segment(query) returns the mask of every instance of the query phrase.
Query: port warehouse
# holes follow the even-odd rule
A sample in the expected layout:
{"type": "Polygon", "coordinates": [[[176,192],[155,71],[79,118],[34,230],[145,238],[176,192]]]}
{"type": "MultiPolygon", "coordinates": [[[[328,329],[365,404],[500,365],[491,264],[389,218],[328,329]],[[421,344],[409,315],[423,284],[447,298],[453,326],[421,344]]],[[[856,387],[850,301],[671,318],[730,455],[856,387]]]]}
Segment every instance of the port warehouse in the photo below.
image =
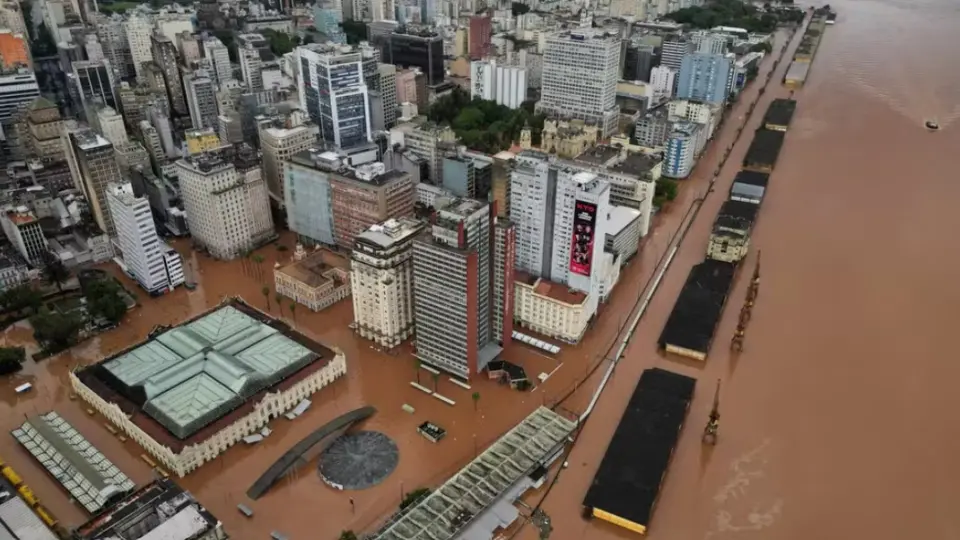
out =
{"type": "Polygon", "coordinates": [[[828,21],[823,14],[816,14],[811,20],[789,66],[784,78],[784,84],[790,88],[801,88],[808,77],[812,61],[820,45],[828,21]]]}
{"type": "Polygon", "coordinates": [[[749,238],[758,216],[760,206],[769,186],[769,180],[796,109],[796,102],[792,100],[775,100],[765,113],[764,124],[769,121],[784,129],[758,129],[744,159],[742,170],[736,175],[727,200],[716,217],[707,248],[707,256],[704,261],[692,268],[662,331],[657,345],[666,352],[702,361],[706,359],[739,266],[749,247],[749,238]]]}
{"type": "Polygon", "coordinates": [[[691,402],[696,383],[695,379],[658,368],[644,370],[641,376],[583,501],[586,515],[606,521],[644,535],[649,526],[656,502],[691,402]]]}

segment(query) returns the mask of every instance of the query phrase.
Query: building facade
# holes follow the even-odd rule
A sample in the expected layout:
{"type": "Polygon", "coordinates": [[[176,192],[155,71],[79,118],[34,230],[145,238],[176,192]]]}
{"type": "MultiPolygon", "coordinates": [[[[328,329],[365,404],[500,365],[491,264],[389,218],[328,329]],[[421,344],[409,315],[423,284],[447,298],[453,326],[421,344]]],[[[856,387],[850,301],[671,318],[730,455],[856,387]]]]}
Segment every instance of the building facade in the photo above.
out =
{"type": "Polygon", "coordinates": [[[185,95],[192,125],[195,129],[216,128],[218,113],[216,100],[214,79],[209,76],[206,70],[198,70],[184,76],[185,95]]]}
{"type": "Polygon", "coordinates": [[[121,251],[124,269],[145,290],[151,294],[162,294],[185,282],[182,262],[179,255],[174,251],[172,257],[168,254],[166,246],[160,242],[156,230],[149,200],[145,197],[137,197],[130,183],[109,185],[107,189],[107,199],[117,232],[117,243],[121,251]]]}
{"type": "Polygon", "coordinates": [[[425,76],[428,87],[439,84],[445,80],[443,37],[431,31],[424,31],[420,33],[403,33],[395,31],[388,36],[387,41],[382,49],[382,62],[405,67],[417,67],[425,76]]]}
{"type": "Polygon", "coordinates": [[[355,329],[360,336],[388,349],[395,347],[414,335],[413,266],[413,241],[421,232],[424,226],[421,222],[407,218],[401,218],[374,225],[357,236],[351,255],[351,280],[353,299],[355,329]]]}
{"type": "Polygon", "coordinates": [[[317,249],[308,255],[302,245],[298,244],[291,263],[274,269],[274,284],[276,293],[291,299],[315,312],[320,311],[350,296],[351,292],[349,261],[340,255],[324,249],[317,249]]]}
{"type": "Polygon", "coordinates": [[[281,204],[284,200],[284,176],[283,169],[285,162],[295,155],[314,146],[317,142],[318,136],[318,127],[311,123],[289,128],[275,127],[268,127],[260,130],[260,147],[262,154],[264,175],[271,198],[281,204]]]}
{"type": "Polygon", "coordinates": [[[330,45],[310,45],[297,48],[300,65],[299,95],[301,107],[320,128],[320,135],[322,139],[338,148],[351,148],[371,141],[370,102],[362,66],[362,55],[349,47],[330,45]]]}
{"type": "Polygon", "coordinates": [[[260,160],[252,149],[242,147],[237,149],[231,147],[220,151],[207,153],[181,159],[175,163],[190,232],[195,242],[214,257],[222,259],[231,259],[239,257],[274,238],[275,234],[266,186],[261,173],[260,160]]]}
{"type": "Polygon", "coordinates": [[[75,183],[83,192],[90,208],[93,219],[102,231],[112,238],[117,235],[106,197],[107,186],[112,183],[121,183],[122,181],[113,146],[109,141],[91,130],[69,132],[70,150],[75,161],[68,160],[75,183]]]}
{"type": "Polygon", "coordinates": [[[39,221],[36,216],[25,207],[21,207],[4,213],[0,222],[6,237],[23,258],[33,267],[38,268],[44,265],[49,248],[39,221]]]}
{"type": "Polygon", "coordinates": [[[688,177],[696,163],[698,141],[700,137],[702,128],[699,124],[686,122],[674,124],[673,129],[668,138],[665,152],[663,168],[663,175],[672,178],[682,179],[688,177]]]}
{"type": "Polygon", "coordinates": [[[334,223],[334,237],[337,245],[348,249],[353,246],[356,236],[371,226],[388,220],[413,216],[414,186],[408,173],[396,170],[388,171],[382,163],[370,163],[354,169],[341,168],[330,176],[332,208],[334,223]]]}
{"type": "Polygon", "coordinates": [[[728,55],[697,52],[684,57],[678,78],[677,89],[677,96],[681,99],[700,101],[716,105],[723,105],[728,98],[733,72],[733,60],[728,55]]]}
{"type": "Polygon", "coordinates": [[[471,97],[477,99],[491,100],[513,109],[517,109],[526,100],[528,88],[527,71],[524,67],[506,66],[498,65],[494,59],[486,61],[475,61],[471,63],[471,97]]]}
{"type": "Polygon", "coordinates": [[[620,66],[621,41],[617,35],[600,29],[579,29],[551,34],[546,38],[541,87],[541,99],[537,105],[540,110],[556,117],[588,120],[601,127],[605,136],[615,134],[618,128],[619,109],[616,104],[616,85],[619,78],[620,66]]]}
{"type": "Polygon", "coordinates": [[[338,154],[330,152],[325,153],[314,149],[301,151],[283,163],[284,203],[287,219],[287,226],[298,235],[299,241],[309,246],[320,244],[335,245],[332,198],[330,175],[341,167],[338,154]]]}

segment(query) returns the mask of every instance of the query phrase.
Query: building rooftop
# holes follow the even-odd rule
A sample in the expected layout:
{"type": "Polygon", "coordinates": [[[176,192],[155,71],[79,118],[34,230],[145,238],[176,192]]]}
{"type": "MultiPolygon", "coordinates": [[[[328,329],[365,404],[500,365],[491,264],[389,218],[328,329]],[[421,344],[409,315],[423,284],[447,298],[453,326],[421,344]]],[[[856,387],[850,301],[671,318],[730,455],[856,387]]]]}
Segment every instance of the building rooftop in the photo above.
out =
{"type": "Polygon", "coordinates": [[[90,129],[86,129],[82,130],[76,131],[71,134],[80,150],[89,150],[107,147],[111,146],[111,143],[105,138],[90,129]]]}
{"type": "Polygon", "coordinates": [[[108,511],[75,529],[75,537],[79,540],[192,540],[217,527],[219,522],[187,492],[183,490],[167,477],[154,481],[129,495],[108,511]]]}
{"type": "Polygon", "coordinates": [[[394,245],[408,240],[413,238],[423,230],[423,224],[418,220],[407,218],[401,218],[399,219],[390,219],[381,224],[375,224],[357,236],[355,240],[358,243],[368,244],[378,249],[389,249],[394,245]]]}
{"type": "Polygon", "coordinates": [[[37,221],[37,217],[25,207],[21,207],[16,209],[8,211],[6,214],[8,219],[14,224],[18,226],[27,225],[37,221]]]}
{"type": "Polygon", "coordinates": [[[372,540],[411,540],[428,538],[432,540],[451,540],[471,524],[482,519],[482,515],[524,477],[543,465],[564,443],[576,426],[574,422],[544,407],[540,407],[452,477],[406,512],[397,516],[372,536],[372,540]]]}
{"type": "Polygon", "coordinates": [[[689,275],[660,336],[659,344],[662,348],[669,345],[707,354],[727,296],[732,284],[736,267],[732,264],[713,260],[706,260],[692,268],[689,275]]]}
{"type": "Polygon", "coordinates": [[[586,150],[579,155],[575,157],[575,161],[594,165],[604,167],[611,165],[613,160],[617,159],[621,153],[621,149],[608,145],[598,145],[586,150]]]}
{"type": "Polygon", "coordinates": [[[19,428],[13,430],[12,434],[70,494],[72,499],[80,503],[89,513],[94,514],[134,488],[135,484],[72,426],[55,412],[29,417],[19,428]]]}
{"type": "Polygon", "coordinates": [[[772,167],[776,162],[784,141],[785,132],[765,129],[758,129],[755,133],[754,137],[745,157],[743,162],[744,166],[757,166],[772,167]]]}
{"type": "Polygon", "coordinates": [[[326,249],[321,248],[314,251],[302,259],[276,269],[275,272],[282,274],[311,288],[316,288],[332,282],[336,287],[343,283],[337,270],[349,272],[349,260],[345,257],[326,249]]]}
{"type": "Polygon", "coordinates": [[[515,282],[521,283],[533,289],[535,294],[569,305],[581,305],[587,300],[587,294],[570,288],[568,286],[535,276],[519,270],[515,270],[514,275],[515,282]]]}
{"type": "Polygon", "coordinates": [[[608,214],[607,235],[614,236],[620,233],[630,225],[641,217],[642,213],[638,210],[633,208],[621,206],[612,206],[608,214]]]}
{"type": "Polygon", "coordinates": [[[657,154],[648,154],[633,152],[628,152],[624,159],[608,168],[610,171],[628,174],[640,178],[645,178],[649,176],[652,170],[662,162],[662,158],[657,154]]]}
{"type": "Polygon", "coordinates": [[[116,403],[131,416],[135,423],[155,438],[179,451],[183,446],[205,438],[228,425],[244,414],[268,391],[281,390],[320,368],[334,357],[333,351],[293,331],[285,324],[269,317],[238,300],[231,300],[225,304],[173,328],[161,328],[151,333],[147,340],[101,362],[82,369],[77,374],[81,381],[108,402],[116,403]]]}
{"type": "Polygon", "coordinates": [[[766,187],[768,183],[770,175],[766,173],[741,170],[735,175],[734,183],[738,183],[766,187]]]}
{"type": "Polygon", "coordinates": [[[675,447],[696,385],[695,379],[654,367],[643,372],[622,416],[583,502],[584,507],[600,510],[629,521],[645,529],[649,523],[658,494],[675,447]]]}
{"type": "Polygon", "coordinates": [[[786,127],[790,125],[793,116],[795,112],[797,103],[795,100],[778,98],[772,101],[764,117],[764,125],[769,126],[786,127]]]}

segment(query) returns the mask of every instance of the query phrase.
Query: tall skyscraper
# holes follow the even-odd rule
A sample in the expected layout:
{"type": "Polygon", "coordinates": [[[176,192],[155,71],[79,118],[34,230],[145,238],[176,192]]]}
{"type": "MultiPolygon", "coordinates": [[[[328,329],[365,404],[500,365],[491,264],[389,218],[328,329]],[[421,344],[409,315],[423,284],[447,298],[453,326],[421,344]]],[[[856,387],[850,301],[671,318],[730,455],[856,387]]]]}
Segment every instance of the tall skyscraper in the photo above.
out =
{"type": "Polygon", "coordinates": [[[389,20],[395,20],[395,4],[394,0],[370,0],[371,4],[372,18],[373,21],[389,20]]]}
{"type": "Polygon", "coordinates": [[[197,70],[184,76],[185,95],[193,128],[200,129],[210,127],[217,128],[217,118],[218,114],[214,82],[206,70],[197,70]]]}
{"type": "Polygon", "coordinates": [[[116,236],[115,226],[106,199],[106,191],[109,184],[122,182],[113,146],[108,140],[88,129],[69,133],[70,150],[75,160],[76,170],[71,166],[74,181],[83,191],[93,218],[102,231],[111,237],[116,236]]]}
{"type": "Polygon", "coordinates": [[[117,232],[117,243],[122,253],[122,259],[127,271],[145,291],[151,294],[160,294],[185,282],[181,258],[178,253],[161,242],[157,235],[149,200],[145,197],[136,197],[130,183],[108,185],[106,190],[109,207],[117,232]]]}
{"type": "Polygon", "coordinates": [[[413,301],[413,242],[424,226],[419,220],[404,218],[374,225],[357,236],[351,254],[351,292],[354,308],[354,321],[356,330],[364,339],[369,339],[386,348],[393,348],[412,336],[415,328],[413,301]]]}
{"type": "Polygon", "coordinates": [[[74,81],[78,89],[82,104],[85,109],[94,105],[98,104],[117,109],[117,103],[114,92],[114,83],[113,72],[109,61],[103,59],[96,61],[78,61],[72,63],[74,81]]]}
{"type": "Polygon", "coordinates": [[[558,117],[580,119],[591,122],[600,127],[605,136],[613,134],[617,131],[619,108],[616,104],[616,86],[620,69],[621,40],[617,35],[601,29],[582,28],[554,33],[547,37],[542,72],[542,94],[537,106],[540,111],[558,117]]]}
{"type": "Polygon", "coordinates": [[[311,123],[290,128],[280,127],[265,127],[260,130],[260,147],[262,154],[264,175],[271,198],[282,205],[284,200],[284,191],[283,168],[285,161],[302,151],[312,147],[318,142],[318,129],[315,124],[311,123]]]}
{"type": "Polygon", "coordinates": [[[383,163],[369,163],[353,169],[341,167],[330,175],[331,198],[334,223],[334,237],[337,245],[347,249],[351,248],[357,235],[372,225],[392,218],[411,217],[414,213],[414,184],[408,172],[396,170],[387,170],[383,163]]]}
{"type": "Polygon", "coordinates": [[[260,161],[255,150],[249,147],[239,146],[181,159],[175,163],[190,232],[195,242],[206,250],[214,257],[222,259],[233,259],[271,240],[275,235],[266,186],[262,178],[260,161]]]}
{"type": "Polygon", "coordinates": [[[116,147],[128,141],[128,139],[123,117],[115,110],[109,107],[103,107],[98,110],[95,119],[92,119],[99,133],[116,147]]]}
{"type": "MultiPolygon", "coordinates": [[[[423,362],[464,379],[468,379],[483,370],[489,362],[495,359],[510,338],[496,334],[494,307],[496,240],[494,209],[489,204],[469,199],[455,199],[437,210],[431,228],[414,241],[414,308],[416,332],[416,356],[423,362]]],[[[508,303],[500,303],[504,310],[508,303]]]]}
{"type": "Polygon", "coordinates": [[[338,148],[351,148],[371,141],[371,128],[368,90],[364,80],[361,54],[349,47],[311,44],[297,49],[301,70],[299,85],[299,95],[301,107],[320,128],[321,139],[338,148]]]}
{"type": "Polygon", "coordinates": [[[115,69],[118,78],[123,79],[136,76],[135,68],[124,19],[121,15],[115,14],[109,18],[101,19],[96,26],[97,36],[106,58],[110,63],[111,67],[115,69]]]}
{"type": "Polygon", "coordinates": [[[475,61],[471,63],[471,94],[473,98],[477,98],[495,101],[499,104],[515,109],[519,107],[526,99],[528,88],[527,69],[522,67],[498,65],[494,59],[484,61],[475,61]]]}
{"type": "Polygon", "coordinates": [[[328,245],[335,245],[332,199],[331,174],[340,168],[341,162],[337,154],[333,152],[321,152],[315,149],[300,151],[283,164],[284,198],[288,227],[298,235],[298,241],[307,245],[316,245],[320,243],[328,245]]]}
{"type": "Polygon", "coordinates": [[[238,50],[241,69],[241,76],[248,92],[259,92],[264,89],[261,69],[262,65],[260,50],[248,44],[238,50]]]}
{"type": "Polygon", "coordinates": [[[229,58],[229,52],[226,46],[217,38],[213,36],[207,36],[202,43],[203,54],[209,61],[211,65],[213,78],[218,86],[234,78],[229,58]]]}
{"type": "Polygon", "coordinates": [[[662,174],[667,177],[680,179],[688,177],[696,163],[698,140],[703,132],[703,125],[691,122],[677,122],[668,136],[665,150],[662,174]]]}
{"type": "Polygon", "coordinates": [[[637,43],[630,43],[627,46],[624,56],[623,79],[629,81],[638,81],[649,82],[651,70],[656,66],[659,65],[660,57],[659,51],[652,45],[637,43]]]}
{"type": "Polygon", "coordinates": [[[429,30],[416,31],[410,30],[403,31],[399,29],[390,34],[382,50],[382,62],[405,67],[417,67],[426,75],[428,85],[437,85],[444,81],[445,77],[443,47],[443,40],[441,36],[429,30]]]}
{"type": "Polygon", "coordinates": [[[14,115],[21,105],[29,103],[39,96],[40,92],[35,73],[28,69],[20,69],[15,72],[7,74],[0,74],[0,124],[5,132],[9,132],[14,115]]]}
{"type": "Polygon", "coordinates": [[[26,207],[18,210],[9,210],[0,215],[0,224],[8,240],[11,244],[29,264],[36,268],[42,267],[49,248],[40,223],[35,214],[26,210],[26,207]]]}
{"type": "Polygon", "coordinates": [[[483,59],[489,55],[492,47],[492,20],[489,16],[481,15],[470,16],[469,23],[469,56],[471,60],[479,60],[483,59]]]}
{"type": "Polygon", "coordinates": [[[151,35],[151,51],[154,63],[159,66],[163,73],[164,82],[170,104],[170,111],[173,116],[185,117],[190,115],[187,107],[179,65],[179,60],[176,46],[170,38],[160,32],[156,32],[151,35]]]}
{"type": "Polygon", "coordinates": [[[154,24],[152,16],[139,13],[134,13],[124,23],[132,61],[136,75],[139,80],[143,74],[143,64],[153,60],[151,41],[150,38],[153,32],[154,24]]]}
{"type": "Polygon", "coordinates": [[[703,53],[697,52],[684,57],[678,79],[677,88],[677,98],[700,101],[716,105],[724,104],[728,97],[728,91],[734,71],[734,62],[732,58],[722,54],[703,53]]]}
{"type": "Polygon", "coordinates": [[[398,103],[397,98],[396,67],[389,64],[377,64],[377,70],[374,76],[375,87],[371,92],[371,126],[373,130],[388,130],[396,125],[398,103]],[[372,107],[375,103],[376,108],[372,107]]]}
{"type": "Polygon", "coordinates": [[[693,53],[696,49],[696,45],[685,36],[672,35],[665,38],[662,43],[661,52],[661,66],[665,66],[670,68],[677,72],[681,69],[683,58],[693,53]]]}

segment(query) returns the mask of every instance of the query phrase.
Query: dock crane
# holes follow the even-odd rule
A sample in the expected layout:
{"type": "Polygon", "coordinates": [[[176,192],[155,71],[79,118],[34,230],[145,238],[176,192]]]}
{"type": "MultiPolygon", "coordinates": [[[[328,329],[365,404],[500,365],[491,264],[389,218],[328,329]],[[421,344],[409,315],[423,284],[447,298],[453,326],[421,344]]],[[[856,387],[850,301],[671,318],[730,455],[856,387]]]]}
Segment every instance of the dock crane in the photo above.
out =
{"type": "Polygon", "coordinates": [[[737,328],[731,342],[731,351],[736,352],[742,352],[746,329],[752,315],[752,309],[758,296],[760,279],[760,251],[758,250],[757,258],[754,271],[744,304],[741,310],[737,328]]]}

